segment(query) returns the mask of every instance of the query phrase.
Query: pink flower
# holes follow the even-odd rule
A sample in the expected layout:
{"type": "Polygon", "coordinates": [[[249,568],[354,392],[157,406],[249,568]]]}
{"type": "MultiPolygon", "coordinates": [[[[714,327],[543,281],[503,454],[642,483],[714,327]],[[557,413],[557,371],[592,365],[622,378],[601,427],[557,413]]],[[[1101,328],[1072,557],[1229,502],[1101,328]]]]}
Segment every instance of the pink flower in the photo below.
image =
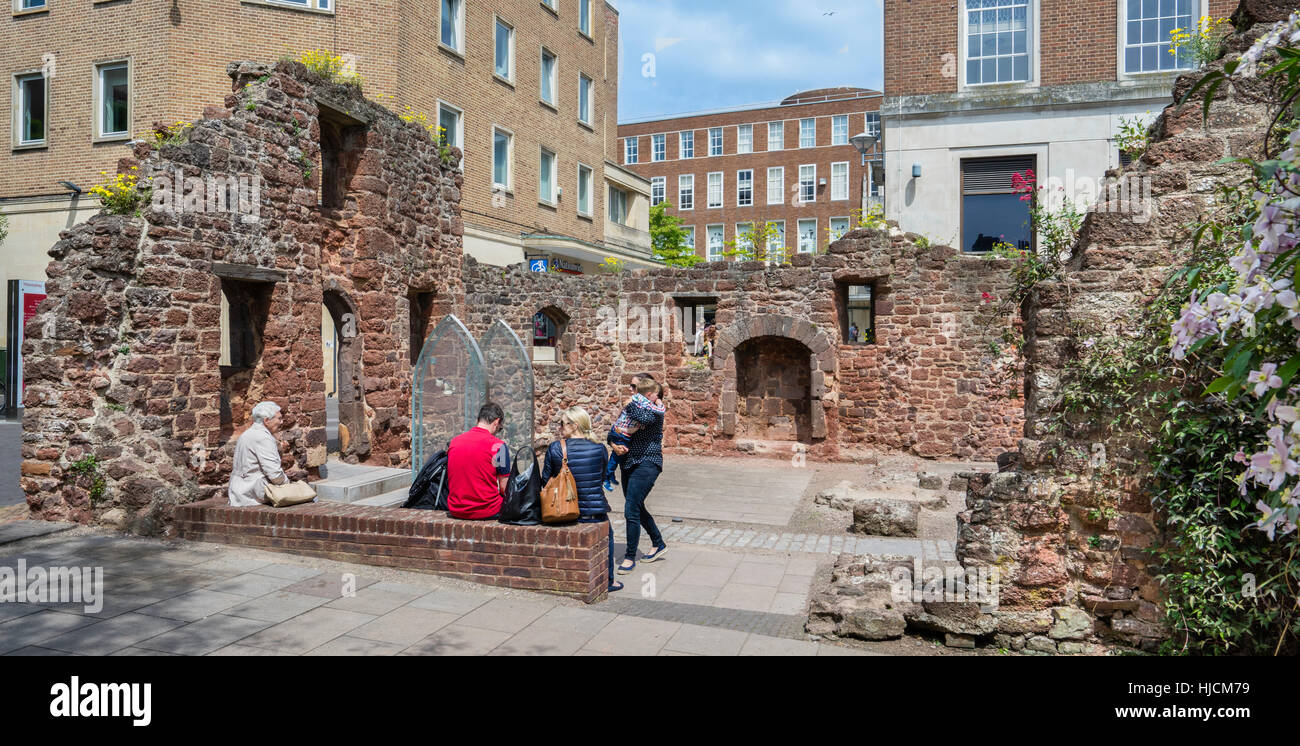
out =
{"type": "Polygon", "coordinates": [[[1277,365],[1273,363],[1265,363],[1259,370],[1249,373],[1247,379],[1248,383],[1255,383],[1254,392],[1257,397],[1261,397],[1270,389],[1276,389],[1281,387],[1283,383],[1281,378],[1273,373],[1277,370],[1277,365]]]}

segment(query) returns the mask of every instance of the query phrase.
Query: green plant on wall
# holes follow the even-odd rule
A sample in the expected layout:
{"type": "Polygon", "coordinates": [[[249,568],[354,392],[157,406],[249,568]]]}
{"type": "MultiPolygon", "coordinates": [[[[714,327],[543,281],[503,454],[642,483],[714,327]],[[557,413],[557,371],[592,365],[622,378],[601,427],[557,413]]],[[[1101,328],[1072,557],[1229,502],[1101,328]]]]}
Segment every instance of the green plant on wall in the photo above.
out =
{"type": "Polygon", "coordinates": [[[1142,116],[1120,117],[1115,139],[1118,148],[1133,160],[1139,159],[1145,151],[1149,142],[1149,129],[1142,116]]]}
{"type": "Polygon", "coordinates": [[[100,471],[100,463],[95,455],[87,455],[70,465],[69,469],[75,474],[86,479],[89,483],[88,490],[89,497],[92,504],[97,503],[103,496],[106,490],[106,481],[100,471]]]}

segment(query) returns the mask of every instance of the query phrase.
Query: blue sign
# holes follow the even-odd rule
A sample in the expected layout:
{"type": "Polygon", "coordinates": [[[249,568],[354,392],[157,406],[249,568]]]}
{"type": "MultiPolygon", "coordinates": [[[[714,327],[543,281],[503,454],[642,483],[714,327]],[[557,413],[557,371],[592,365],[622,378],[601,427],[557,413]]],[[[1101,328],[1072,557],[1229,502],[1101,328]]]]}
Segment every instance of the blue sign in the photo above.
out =
{"type": "Polygon", "coordinates": [[[530,261],[530,271],[544,273],[548,272],[548,260],[544,259],[535,259],[530,261]]]}

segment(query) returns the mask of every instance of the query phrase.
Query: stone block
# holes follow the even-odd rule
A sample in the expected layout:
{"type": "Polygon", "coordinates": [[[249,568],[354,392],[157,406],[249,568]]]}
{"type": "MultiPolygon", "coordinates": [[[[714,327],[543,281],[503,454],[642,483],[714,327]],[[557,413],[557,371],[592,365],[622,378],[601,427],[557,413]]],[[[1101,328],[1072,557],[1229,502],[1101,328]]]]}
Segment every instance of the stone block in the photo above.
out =
{"type": "Polygon", "coordinates": [[[916,536],[918,528],[919,506],[914,502],[892,499],[878,498],[858,501],[853,508],[853,519],[851,531],[855,533],[878,536],[916,536]]]}

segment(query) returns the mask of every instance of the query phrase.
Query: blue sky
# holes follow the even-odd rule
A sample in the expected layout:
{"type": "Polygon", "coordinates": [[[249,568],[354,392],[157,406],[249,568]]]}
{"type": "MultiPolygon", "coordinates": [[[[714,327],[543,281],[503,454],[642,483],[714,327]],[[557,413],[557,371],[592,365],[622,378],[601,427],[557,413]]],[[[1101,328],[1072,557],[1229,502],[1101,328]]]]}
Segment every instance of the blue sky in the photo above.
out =
{"type": "Polygon", "coordinates": [[[799,90],[848,85],[879,89],[883,87],[882,0],[613,0],[620,13],[621,77],[619,95],[619,121],[779,100],[799,90]],[[653,54],[654,77],[643,76],[645,54],[653,54]]]}

